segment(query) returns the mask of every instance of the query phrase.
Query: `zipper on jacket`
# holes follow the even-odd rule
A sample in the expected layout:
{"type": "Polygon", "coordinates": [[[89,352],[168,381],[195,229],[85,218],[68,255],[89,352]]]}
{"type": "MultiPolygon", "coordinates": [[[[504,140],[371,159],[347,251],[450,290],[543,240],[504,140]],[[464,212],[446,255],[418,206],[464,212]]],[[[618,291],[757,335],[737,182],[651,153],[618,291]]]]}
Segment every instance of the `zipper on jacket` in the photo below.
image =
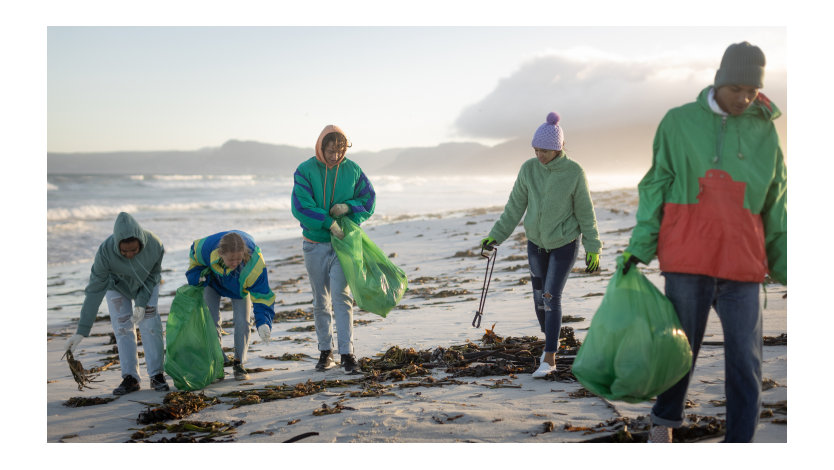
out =
{"type": "Polygon", "coordinates": [[[716,155],[714,156],[713,163],[718,163],[723,150],[724,137],[725,137],[727,121],[727,116],[723,116],[717,143],[716,144],[716,155]]]}

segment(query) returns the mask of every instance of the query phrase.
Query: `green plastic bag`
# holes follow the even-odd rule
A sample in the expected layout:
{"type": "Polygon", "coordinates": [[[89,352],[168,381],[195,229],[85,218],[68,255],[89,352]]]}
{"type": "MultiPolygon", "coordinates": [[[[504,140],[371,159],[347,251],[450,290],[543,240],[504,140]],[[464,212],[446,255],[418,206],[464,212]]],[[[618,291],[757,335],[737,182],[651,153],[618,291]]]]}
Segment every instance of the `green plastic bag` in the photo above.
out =
{"type": "Polygon", "coordinates": [[[403,270],[391,262],[384,252],[376,246],[359,226],[347,217],[343,217],[337,220],[345,235],[342,241],[331,235],[331,242],[339,260],[355,301],[361,309],[386,317],[389,311],[399,303],[407,288],[407,278],[403,270]]]}
{"type": "Polygon", "coordinates": [[[214,322],[203,297],[204,287],[184,285],[178,288],[170,309],[166,327],[166,353],[164,367],[166,372],[173,380],[175,387],[180,390],[199,390],[210,384],[216,379],[224,377],[224,357],[214,322]]]}
{"type": "Polygon", "coordinates": [[[692,354],[689,343],[672,304],[642,273],[636,266],[632,266],[627,274],[622,275],[623,257],[617,257],[618,269],[610,281],[600,306],[594,316],[584,342],[578,352],[572,367],[573,374],[592,393],[610,399],[635,403],[649,400],[678,382],[690,370],[692,363],[692,354]]]}

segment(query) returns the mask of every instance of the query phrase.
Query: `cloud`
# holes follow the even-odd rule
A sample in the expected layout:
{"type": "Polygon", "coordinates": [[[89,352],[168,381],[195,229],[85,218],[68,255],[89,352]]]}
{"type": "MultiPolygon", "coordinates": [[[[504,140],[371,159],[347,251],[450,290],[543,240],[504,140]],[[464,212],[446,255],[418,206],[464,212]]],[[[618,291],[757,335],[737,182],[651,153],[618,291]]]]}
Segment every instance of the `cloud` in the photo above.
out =
{"type": "MultiPolygon", "coordinates": [[[[578,52],[574,50],[547,54],[528,61],[510,76],[501,80],[493,91],[481,100],[465,108],[454,122],[457,133],[464,137],[494,139],[509,139],[531,135],[544,120],[548,112],[556,110],[562,117],[562,125],[569,141],[571,131],[588,131],[596,128],[631,127],[637,124],[656,126],[668,109],[694,100],[702,88],[712,83],[717,60],[665,59],[623,60],[613,56],[578,52]]],[[[786,111],[785,95],[786,71],[768,71],[766,78],[766,91],[782,110],[786,111]]]]}

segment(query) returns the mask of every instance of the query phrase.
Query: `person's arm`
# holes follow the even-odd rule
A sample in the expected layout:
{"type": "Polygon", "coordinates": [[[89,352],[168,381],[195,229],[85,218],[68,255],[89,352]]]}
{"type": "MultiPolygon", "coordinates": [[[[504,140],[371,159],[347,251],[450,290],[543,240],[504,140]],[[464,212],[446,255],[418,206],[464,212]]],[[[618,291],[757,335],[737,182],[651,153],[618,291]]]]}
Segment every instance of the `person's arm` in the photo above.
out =
{"type": "Polygon", "coordinates": [[[103,253],[104,245],[100,246],[91,269],[90,277],[87,285],[85,289],[85,298],[81,309],[80,318],[77,327],[76,333],[85,337],[89,335],[93,324],[97,316],[98,310],[105,295],[110,278],[110,270],[107,258],[103,253]]]}
{"type": "Polygon", "coordinates": [[[586,253],[593,253],[600,254],[602,246],[598,230],[598,227],[593,204],[585,173],[580,168],[580,173],[574,193],[573,198],[573,207],[574,213],[579,223],[582,236],[582,243],[586,253]]]}
{"type": "Polygon", "coordinates": [[[148,275],[143,282],[144,288],[140,290],[136,297],[135,302],[135,307],[147,307],[151,295],[154,289],[159,283],[161,279],[161,265],[164,254],[164,248],[160,242],[159,248],[160,254],[150,271],[148,275]]]}
{"type": "Polygon", "coordinates": [[[663,119],[657,131],[653,145],[653,161],[652,166],[640,182],[638,186],[639,198],[639,204],[636,216],[636,225],[633,230],[627,251],[634,257],[645,263],[649,263],[656,255],[658,238],[666,195],[674,180],[675,175],[670,162],[671,152],[669,137],[665,124],[667,118],[663,119]]]}
{"type": "Polygon", "coordinates": [[[347,205],[349,210],[348,215],[352,221],[359,225],[366,220],[371,217],[375,209],[375,192],[373,186],[364,173],[360,169],[360,175],[354,187],[353,198],[343,203],[347,205]]]}
{"type": "Polygon", "coordinates": [[[503,212],[489,233],[489,237],[493,238],[499,244],[506,240],[512,233],[518,225],[526,210],[528,205],[528,189],[524,172],[524,167],[522,166],[503,212]]]}
{"type": "Polygon", "coordinates": [[[271,330],[274,314],[274,307],[275,296],[269,286],[267,270],[260,250],[256,249],[251,255],[256,259],[256,263],[247,276],[244,283],[244,289],[250,296],[253,306],[256,328],[262,325],[268,325],[271,330]]]}
{"type": "Polygon", "coordinates": [[[787,286],[787,212],[786,208],[787,186],[786,168],[782,151],[778,149],[775,175],[767,191],[765,203],[762,212],[762,217],[765,234],[765,244],[770,275],[773,279],[782,284],[787,286]]]}
{"type": "Polygon", "coordinates": [[[200,279],[207,267],[203,262],[199,252],[200,248],[199,243],[202,240],[198,240],[193,242],[190,248],[189,257],[189,266],[185,274],[189,285],[194,286],[200,286],[201,284],[200,279]]]}

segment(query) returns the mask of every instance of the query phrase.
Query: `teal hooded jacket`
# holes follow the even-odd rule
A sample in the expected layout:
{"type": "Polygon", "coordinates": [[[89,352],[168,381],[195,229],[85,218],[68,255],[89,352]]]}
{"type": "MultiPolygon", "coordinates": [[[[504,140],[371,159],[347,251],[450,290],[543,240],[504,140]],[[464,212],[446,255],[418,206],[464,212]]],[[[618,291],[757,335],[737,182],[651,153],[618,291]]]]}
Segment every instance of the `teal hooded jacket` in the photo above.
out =
{"type": "Polygon", "coordinates": [[[161,264],[164,253],[163,245],[157,236],[149,231],[142,229],[138,222],[128,213],[123,212],[118,215],[114,225],[113,235],[109,236],[99,247],[92,267],[88,284],[85,290],[85,296],[76,333],[88,337],[101,303],[107,290],[114,290],[135,301],[135,306],[146,307],[155,286],[161,281],[161,264]],[[141,246],[140,252],[131,259],[124,257],[119,250],[119,242],[132,237],[138,238],[141,246]]]}
{"type": "Polygon", "coordinates": [[[488,235],[500,244],[509,237],[524,215],[524,227],[528,240],[540,248],[553,249],[563,246],[575,240],[582,234],[582,243],[586,253],[600,253],[602,246],[598,231],[594,209],[584,171],[578,163],[569,159],[563,152],[544,166],[537,158],[528,159],[521,167],[508,201],[502,214],[488,235]]]}

